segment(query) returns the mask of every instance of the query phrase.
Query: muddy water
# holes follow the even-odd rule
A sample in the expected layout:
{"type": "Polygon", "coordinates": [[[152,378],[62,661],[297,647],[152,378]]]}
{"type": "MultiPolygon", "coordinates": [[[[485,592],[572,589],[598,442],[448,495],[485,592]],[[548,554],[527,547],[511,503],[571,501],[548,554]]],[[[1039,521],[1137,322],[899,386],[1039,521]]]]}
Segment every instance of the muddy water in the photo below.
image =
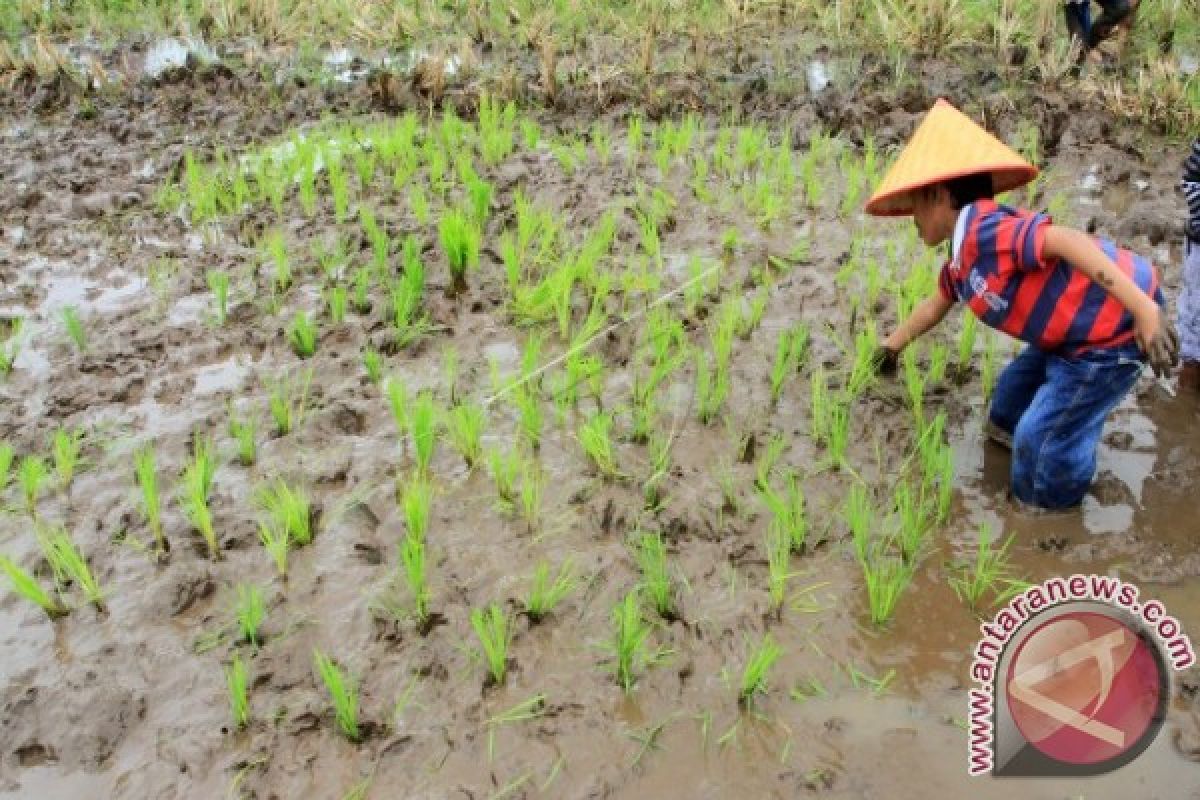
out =
{"type": "MultiPolygon", "coordinates": [[[[743,435],[788,437],[784,462],[805,471],[822,457],[808,438],[807,386],[798,380],[769,414],[764,378],[777,332],[799,320],[844,329],[849,306],[831,280],[860,220],[800,213],[764,233],[736,207],[709,209],[693,202],[679,174],[665,182],[683,204],[664,250],[719,258],[719,232],[736,223],[747,238],[722,275],[724,291],[736,290],[762,252],[789,253],[797,230],[812,234],[812,260],[779,279],[759,333],[738,345],[730,427],[694,422],[690,379],[672,386],[663,412],[678,435],[666,510],[642,514],[637,489],[596,478],[569,431],[550,424],[539,457],[548,477],[543,521],[536,533],[496,509],[491,481],[442,446],[432,464],[439,486],[431,528],[433,606],[445,620],[426,635],[369,611],[393,595],[397,543],[404,529],[394,483],[411,468],[382,396],[362,375],[359,352],[386,330],[379,307],[336,331],[323,325],[309,409],[295,434],[268,439],[267,385],[301,369],[281,331],[295,309],[317,307],[313,274],[275,318],[261,307],[253,252],[231,225],[207,239],[144,202],[120,208],[128,192],[147,199],[197,132],[161,106],[127,122],[113,115],[81,128],[64,119],[28,120],[0,165],[26,185],[4,199],[5,223],[26,231],[1,243],[2,311],[30,319],[29,345],[1,389],[0,433],[23,452],[46,452],[46,435],[61,423],[89,429],[86,465],[70,489],[47,493],[39,513],[71,528],[109,591],[107,614],[83,607],[55,624],[6,593],[0,601],[0,791],[15,797],[339,797],[368,777],[371,796],[665,797],[1012,797],[1014,784],[966,779],[965,768],[966,675],[977,624],[945,584],[944,562],[968,548],[982,523],[1014,541],[1014,560],[1029,580],[1076,571],[1116,572],[1163,600],[1193,634],[1200,630],[1200,563],[1192,521],[1200,437],[1197,400],[1175,397],[1148,378],[1115,414],[1101,451],[1097,486],[1079,513],[1033,517],[1006,502],[1008,455],[982,440],[979,380],[929,399],[948,412],[956,459],[955,512],[887,630],[864,622],[861,581],[837,518],[847,476],[823,471],[805,478],[815,547],[793,563],[792,600],[779,621],[768,613],[761,543],[764,519],[750,485],[754,467],[733,457],[743,435]],[[657,627],[651,641],[666,653],[627,696],[613,684],[606,651],[611,607],[638,580],[624,537],[639,527],[665,529],[682,588],[679,620],[657,627]],[[209,562],[173,501],[163,517],[174,550],[164,565],[152,564],[134,543],[148,535],[138,513],[128,454],[153,441],[165,486],[173,486],[194,429],[212,434],[223,455],[212,502],[226,558],[209,562]],[[485,689],[467,615],[492,601],[515,607],[535,563],[571,558],[586,580],[557,613],[537,626],[517,616],[509,681],[485,689]],[[322,511],[317,541],[294,554],[287,584],[274,577],[257,540],[253,487],[278,475],[307,486],[322,511]],[[310,664],[314,646],[334,655],[361,679],[366,741],[352,745],[338,735],[310,664]],[[746,651],[768,630],[786,651],[755,714],[740,711],[734,697],[746,651]],[[261,650],[232,642],[233,584],[250,581],[265,587],[269,610],[261,650]],[[253,722],[246,732],[230,732],[222,669],[235,650],[250,664],[253,722]],[[225,429],[229,404],[260,421],[260,459],[252,468],[236,465],[225,429]],[[203,274],[217,267],[234,277],[230,323],[215,328],[203,274]],[[64,305],[76,305],[91,334],[88,352],[76,353],[57,322],[64,305]],[[727,465],[741,490],[740,512],[722,511],[716,465],[727,465]],[[546,701],[537,719],[503,724],[488,721],[539,693],[546,701]],[[176,266],[161,289],[149,277],[165,258],[176,266]]],[[[453,344],[462,360],[460,387],[486,394],[489,362],[515,369],[524,335],[503,317],[501,274],[493,258],[465,299],[453,305],[429,291],[451,330],[418,349],[389,356],[387,367],[414,387],[438,385],[444,349],[453,344]]],[[[1025,797],[1186,797],[1200,789],[1195,752],[1200,734],[1193,675],[1180,682],[1164,733],[1134,766],[1093,781],[1020,783],[1025,797]]],[[[1132,173],[1098,168],[1095,180],[1120,187],[1116,209],[1076,179],[1092,163],[1121,163],[1096,140],[1088,166],[1055,159],[1049,191],[1065,191],[1072,222],[1118,235],[1130,220],[1171,218],[1173,165],[1137,163],[1132,173]]],[[[516,180],[578,227],[593,223],[614,196],[629,196],[630,173],[592,163],[567,177],[544,149],[517,157],[516,180]]],[[[855,407],[853,462],[869,482],[885,481],[900,465],[911,425],[886,384],[855,407]]],[[[23,564],[36,564],[36,546],[15,489],[0,522],[0,548],[23,564]]],[[[274,112],[222,108],[218,125],[235,137],[279,121],[274,112]]],[[[514,439],[513,409],[502,405],[492,415],[486,443],[507,448],[514,439]]],[[[815,332],[812,359],[835,368],[840,357],[833,340],[815,332]]],[[[1132,242],[1146,251],[1173,245],[1153,226],[1139,225],[1132,242]]],[[[645,449],[621,443],[621,466],[641,475],[645,449]]],[[[614,365],[629,345],[624,332],[607,345],[614,365]]],[[[613,366],[608,387],[614,395],[627,379],[613,366]]],[[[901,238],[901,227],[880,226],[872,236],[901,238]]],[[[669,258],[669,278],[685,274],[682,260],[669,258]]],[[[413,224],[388,206],[400,230],[413,224]]],[[[326,213],[311,228],[332,226],[326,213]]]]}

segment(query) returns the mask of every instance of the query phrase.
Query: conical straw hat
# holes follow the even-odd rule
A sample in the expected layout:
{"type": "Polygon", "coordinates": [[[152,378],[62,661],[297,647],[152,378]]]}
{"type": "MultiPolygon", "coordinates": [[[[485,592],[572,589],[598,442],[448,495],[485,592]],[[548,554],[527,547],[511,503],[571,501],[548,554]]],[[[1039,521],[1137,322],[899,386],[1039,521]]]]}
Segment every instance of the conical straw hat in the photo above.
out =
{"type": "Polygon", "coordinates": [[[912,213],[910,191],[954,178],[983,173],[992,174],[994,192],[998,194],[1026,184],[1037,176],[1038,170],[1029,164],[1010,148],[943,99],[939,99],[924,119],[865,207],[867,213],[878,216],[902,216],[912,213]]]}

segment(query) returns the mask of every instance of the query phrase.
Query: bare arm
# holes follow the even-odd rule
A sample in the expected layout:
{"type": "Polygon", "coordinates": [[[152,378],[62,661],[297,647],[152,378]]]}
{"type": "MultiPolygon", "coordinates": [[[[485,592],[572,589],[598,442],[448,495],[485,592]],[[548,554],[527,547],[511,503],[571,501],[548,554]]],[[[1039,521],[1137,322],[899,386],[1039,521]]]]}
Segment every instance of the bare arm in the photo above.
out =
{"type": "Polygon", "coordinates": [[[1139,288],[1096,244],[1088,235],[1074,229],[1052,225],[1045,231],[1044,256],[1051,258],[1061,258],[1106,290],[1129,311],[1137,323],[1140,332],[1144,324],[1157,326],[1159,308],[1152,298],[1139,288]]]}
{"type": "Polygon", "coordinates": [[[1167,374],[1178,358],[1178,337],[1155,301],[1143,291],[1109,259],[1090,237],[1074,229],[1052,225],[1047,228],[1043,245],[1043,255],[1048,258],[1061,258],[1105,290],[1126,308],[1134,319],[1136,341],[1156,373],[1161,377],[1167,374]]]}
{"type": "Polygon", "coordinates": [[[900,352],[905,346],[941,322],[953,305],[938,292],[921,302],[913,311],[883,342],[883,346],[895,353],[900,352]]]}

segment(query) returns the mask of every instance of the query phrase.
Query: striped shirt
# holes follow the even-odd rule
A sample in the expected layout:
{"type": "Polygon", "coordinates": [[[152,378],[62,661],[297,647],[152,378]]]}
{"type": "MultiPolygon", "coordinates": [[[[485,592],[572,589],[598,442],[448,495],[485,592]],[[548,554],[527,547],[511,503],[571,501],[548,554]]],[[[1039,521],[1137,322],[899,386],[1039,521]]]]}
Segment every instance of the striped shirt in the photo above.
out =
{"type": "Polygon", "coordinates": [[[1200,243],[1200,136],[1193,142],[1191,153],[1184,163],[1182,183],[1182,188],[1187,200],[1189,215],[1187,226],[1187,235],[1193,242],[1200,243]]]}
{"type": "MultiPolygon", "coordinates": [[[[1087,350],[1114,347],[1133,339],[1136,330],[1132,316],[1114,296],[1063,260],[1043,255],[1045,233],[1052,221],[1046,215],[999,205],[992,200],[981,200],[964,207],[959,215],[952,243],[952,259],[940,270],[939,289],[946,301],[964,301],[985,324],[1047,351],[1075,355],[1087,350]]],[[[1094,241],[1119,268],[1162,306],[1164,302],[1157,271],[1146,259],[1099,237],[1094,241]]]]}

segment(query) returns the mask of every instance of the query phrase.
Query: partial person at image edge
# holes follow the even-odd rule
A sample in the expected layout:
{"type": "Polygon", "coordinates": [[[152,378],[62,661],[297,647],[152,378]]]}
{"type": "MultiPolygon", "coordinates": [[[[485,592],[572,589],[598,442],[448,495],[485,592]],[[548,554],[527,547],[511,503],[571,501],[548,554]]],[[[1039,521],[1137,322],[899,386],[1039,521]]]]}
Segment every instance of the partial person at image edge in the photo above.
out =
{"type": "Polygon", "coordinates": [[[1129,392],[1147,363],[1162,377],[1178,362],[1178,339],[1163,312],[1164,299],[1157,270],[1149,261],[1108,241],[1053,223],[1047,215],[997,204],[992,196],[1024,185],[1035,178],[1038,170],[947,102],[938,99],[866,205],[867,213],[879,216],[913,216],[922,240],[930,247],[951,241],[951,258],[942,268],[936,293],[921,302],[885,341],[877,358],[882,371],[893,371],[900,350],[940,322],[956,302],[963,302],[983,323],[1028,343],[1026,348],[1002,371],[994,388],[988,416],[988,433],[993,439],[1012,448],[1011,493],[1021,503],[1050,510],[1078,505],[1094,478],[1097,448],[1106,417],[1129,392]]]}

